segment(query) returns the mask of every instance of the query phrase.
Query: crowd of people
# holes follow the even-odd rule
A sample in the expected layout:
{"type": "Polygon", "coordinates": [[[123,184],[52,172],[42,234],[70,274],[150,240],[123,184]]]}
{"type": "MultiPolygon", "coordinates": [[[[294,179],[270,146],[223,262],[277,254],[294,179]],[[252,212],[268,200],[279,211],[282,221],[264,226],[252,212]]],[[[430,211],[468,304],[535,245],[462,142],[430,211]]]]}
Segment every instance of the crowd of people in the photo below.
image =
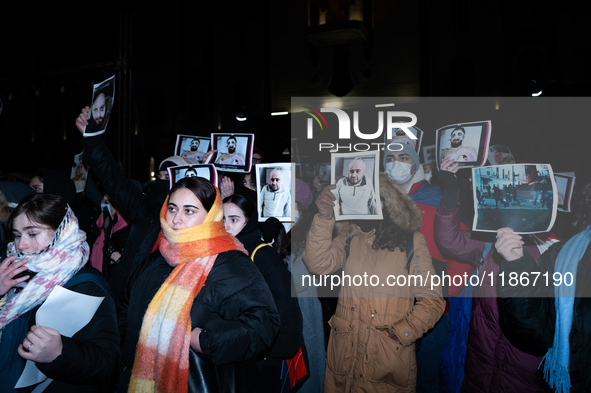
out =
{"type": "MultiPolygon", "coordinates": [[[[582,392],[591,389],[589,330],[585,324],[591,236],[591,182],[580,182],[573,216],[560,216],[560,234],[520,235],[505,227],[488,236],[476,236],[470,231],[468,218],[474,216],[470,182],[458,172],[458,155],[449,155],[427,174],[412,144],[383,156],[379,173],[379,193],[373,194],[364,159],[358,157],[347,164],[348,175],[333,184],[321,187],[319,178],[298,178],[291,187],[281,165],[268,168],[270,183],[262,185],[258,201],[255,172],[222,177],[218,186],[199,176],[188,176],[169,185],[168,167],[193,163],[200,140],[191,141],[191,150],[161,161],[157,178],[147,189],[124,174],[100,135],[83,136],[92,108],[84,108],[76,120],[84,149],[86,183],[82,193],[76,193],[76,178],[45,167],[30,175],[30,182],[0,181],[0,392],[432,392],[582,392]],[[93,298],[95,307],[87,316],[71,315],[65,324],[72,329],[52,328],[51,310],[93,298]],[[535,272],[552,278],[534,285],[501,285],[497,275],[526,274],[535,272]],[[482,284],[474,287],[471,280],[433,283],[429,276],[477,277],[482,284]],[[336,221],[335,214],[375,214],[379,209],[384,217],[336,221]],[[304,285],[304,276],[316,283],[341,277],[337,291],[328,292],[325,285],[304,285]],[[351,277],[370,277],[370,283],[351,283],[351,277]],[[390,277],[405,278],[404,284],[388,285],[390,277]],[[276,217],[291,216],[293,223],[281,223],[276,217]],[[33,367],[37,377],[26,377],[24,370],[33,367]],[[563,281],[551,280],[558,273],[563,281]]],[[[474,189],[478,204],[488,197],[520,204],[514,185],[503,189],[474,189]]],[[[459,128],[452,133],[452,148],[459,148],[465,131],[459,128]]],[[[534,199],[549,198],[546,185],[540,183],[534,199]]],[[[255,148],[254,163],[264,163],[264,153],[255,148]]],[[[235,147],[235,139],[228,139],[228,147],[235,147]]]]}

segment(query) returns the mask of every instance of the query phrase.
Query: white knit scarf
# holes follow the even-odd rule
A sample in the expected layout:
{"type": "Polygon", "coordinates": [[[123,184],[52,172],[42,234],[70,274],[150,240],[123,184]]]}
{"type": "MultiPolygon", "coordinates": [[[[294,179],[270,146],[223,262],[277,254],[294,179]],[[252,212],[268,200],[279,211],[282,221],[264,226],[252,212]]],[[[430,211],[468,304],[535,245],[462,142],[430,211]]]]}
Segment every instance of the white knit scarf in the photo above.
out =
{"type": "Polygon", "coordinates": [[[41,250],[33,253],[17,252],[14,242],[8,243],[8,254],[18,257],[17,261],[26,258],[30,259],[25,265],[30,271],[37,272],[36,276],[31,279],[21,291],[17,293],[13,290],[9,291],[5,304],[0,309],[0,330],[12,321],[45,301],[55,286],[64,284],[80,270],[87,262],[89,255],[89,248],[86,242],[86,234],[79,229],[78,221],[71,209],[69,208],[49,244],[41,250]]]}

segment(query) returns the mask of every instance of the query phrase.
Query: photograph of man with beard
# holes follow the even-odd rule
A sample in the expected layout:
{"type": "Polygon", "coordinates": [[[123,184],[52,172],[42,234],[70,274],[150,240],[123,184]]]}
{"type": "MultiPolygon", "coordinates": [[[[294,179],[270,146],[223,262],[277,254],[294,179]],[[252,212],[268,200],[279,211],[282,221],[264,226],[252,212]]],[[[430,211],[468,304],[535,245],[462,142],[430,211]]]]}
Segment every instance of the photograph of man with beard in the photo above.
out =
{"type": "Polygon", "coordinates": [[[94,85],[93,96],[93,100],[89,114],[88,124],[84,130],[84,136],[92,136],[102,134],[105,130],[107,125],[113,108],[114,92],[114,76],[98,84],[94,85]]]}
{"type": "Polygon", "coordinates": [[[229,136],[226,140],[227,153],[223,153],[219,155],[216,161],[216,164],[223,164],[236,165],[241,166],[245,164],[244,154],[240,153],[236,151],[237,145],[237,139],[233,136],[229,136]]]}
{"type": "Polygon", "coordinates": [[[366,170],[366,163],[362,158],[356,157],[348,164],[348,176],[342,178],[337,181],[335,190],[334,190],[340,215],[360,215],[375,214],[375,194],[372,181],[365,176],[366,170]]]}
{"type": "Polygon", "coordinates": [[[477,151],[472,147],[462,145],[466,136],[466,132],[464,128],[458,125],[452,132],[449,140],[452,147],[442,151],[441,158],[443,160],[448,157],[452,159],[456,162],[473,162],[477,161],[477,151]]]}
{"type": "Polygon", "coordinates": [[[189,150],[184,151],[181,155],[181,157],[189,158],[193,158],[197,160],[201,163],[203,162],[203,152],[199,151],[200,142],[198,138],[195,138],[191,140],[189,150]]]}

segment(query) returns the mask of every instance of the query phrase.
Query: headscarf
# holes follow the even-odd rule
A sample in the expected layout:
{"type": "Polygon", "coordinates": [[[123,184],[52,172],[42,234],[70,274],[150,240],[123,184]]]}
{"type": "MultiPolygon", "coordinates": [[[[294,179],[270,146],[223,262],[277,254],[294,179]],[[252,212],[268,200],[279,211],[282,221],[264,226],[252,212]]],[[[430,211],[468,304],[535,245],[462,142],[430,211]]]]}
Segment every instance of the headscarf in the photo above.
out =
{"type": "Polygon", "coordinates": [[[150,303],[143,320],[128,392],[186,392],[188,387],[189,351],[192,327],[190,312],[195,298],[202,288],[218,254],[225,251],[238,250],[246,252],[239,241],[225,231],[223,221],[223,207],[219,192],[216,187],[216,198],[203,223],[192,227],[174,230],[167,224],[165,218],[168,202],[168,197],[161,210],[160,217],[162,230],[159,236],[159,249],[167,262],[175,268],[162,285],[150,303]]]}
{"type": "Polygon", "coordinates": [[[30,258],[25,265],[30,271],[37,272],[36,276],[32,278],[20,292],[10,291],[7,296],[5,305],[0,308],[0,330],[12,321],[45,301],[56,285],[63,285],[85,265],[89,257],[89,248],[86,242],[86,234],[80,230],[76,217],[68,205],[66,213],[49,244],[41,250],[31,253],[17,252],[14,241],[8,244],[8,255],[15,256],[19,259],[30,258]]]}

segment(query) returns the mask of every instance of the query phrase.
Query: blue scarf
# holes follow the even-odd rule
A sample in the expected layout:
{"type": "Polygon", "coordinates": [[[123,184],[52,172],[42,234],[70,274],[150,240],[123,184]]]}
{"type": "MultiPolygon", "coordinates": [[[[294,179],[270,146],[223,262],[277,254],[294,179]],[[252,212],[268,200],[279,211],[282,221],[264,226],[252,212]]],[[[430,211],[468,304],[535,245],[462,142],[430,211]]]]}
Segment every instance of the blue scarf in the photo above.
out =
{"type": "Polygon", "coordinates": [[[564,279],[566,273],[572,273],[573,282],[572,286],[561,285],[555,287],[555,300],[556,318],[553,345],[548,351],[545,357],[544,376],[550,387],[561,393],[568,393],[571,386],[569,372],[570,349],[569,338],[572,326],[576,277],[577,267],[591,240],[591,224],[586,229],[569,240],[558,254],[555,265],[555,272],[561,273],[564,279]]]}
{"type": "Polygon", "coordinates": [[[431,185],[428,181],[422,180],[419,188],[413,193],[412,192],[409,194],[415,203],[420,204],[428,205],[429,206],[438,207],[441,200],[443,196],[443,192],[439,187],[431,185]]]}

